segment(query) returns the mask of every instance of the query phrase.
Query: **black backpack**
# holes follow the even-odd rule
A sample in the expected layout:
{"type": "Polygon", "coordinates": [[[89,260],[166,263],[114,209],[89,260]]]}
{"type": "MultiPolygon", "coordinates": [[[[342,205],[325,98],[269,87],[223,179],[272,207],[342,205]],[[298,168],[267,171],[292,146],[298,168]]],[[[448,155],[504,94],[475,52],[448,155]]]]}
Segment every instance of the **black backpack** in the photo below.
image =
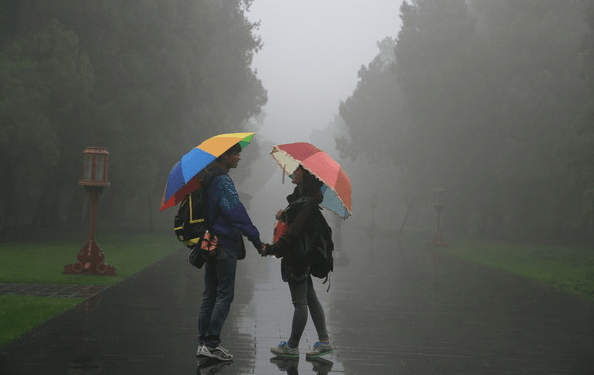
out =
{"type": "Polygon", "coordinates": [[[309,251],[310,275],[320,278],[326,278],[325,283],[328,281],[329,272],[333,272],[333,255],[334,245],[332,239],[332,231],[320,210],[317,210],[316,229],[311,240],[311,248],[309,251]]]}
{"type": "Polygon", "coordinates": [[[215,177],[224,173],[216,173],[207,180],[203,182],[201,187],[188,195],[182,200],[179,206],[178,211],[174,219],[174,230],[178,240],[184,243],[188,248],[193,249],[200,241],[206,231],[210,229],[207,216],[207,191],[208,187],[215,177]]]}

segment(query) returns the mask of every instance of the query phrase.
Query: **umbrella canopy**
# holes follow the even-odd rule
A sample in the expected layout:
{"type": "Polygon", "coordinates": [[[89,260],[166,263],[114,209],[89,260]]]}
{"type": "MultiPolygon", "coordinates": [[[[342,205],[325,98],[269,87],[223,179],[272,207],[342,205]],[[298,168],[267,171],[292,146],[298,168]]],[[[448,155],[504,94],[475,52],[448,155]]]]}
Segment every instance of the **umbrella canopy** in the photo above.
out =
{"type": "Polygon", "coordinates": [[[169,174],[161,203],[160,212],[177,204],[188,194],[200,187],[198,175],[203,169],[237,143],[243,148],[250,143],[252,138],[255,133],[231,133],[229,134],[223,134],[212,137],[206,140],[183,156],[179,162],[174,165],[169,174]]]}
{"type": "Polygon", "coordinates": [[[351,215],[351,183],[349,178],[340,165],[327,154],[323,151],[308,143],[302,142],[297,143],[285,144],[274,146],[271,152],[271,156],[276,160],[286,174],[291,175],[300,164],[324,183],[322,190],[324,197],[321,205],[345,219],[351,215]]]}

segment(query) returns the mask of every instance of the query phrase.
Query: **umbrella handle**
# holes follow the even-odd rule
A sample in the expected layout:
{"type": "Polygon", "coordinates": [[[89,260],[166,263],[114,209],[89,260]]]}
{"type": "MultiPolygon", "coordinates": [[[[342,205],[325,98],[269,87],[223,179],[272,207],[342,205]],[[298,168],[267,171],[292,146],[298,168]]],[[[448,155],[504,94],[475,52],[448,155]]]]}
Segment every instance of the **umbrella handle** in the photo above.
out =
{"type": "Polygon", "coordinates": [[[286,165],[287,164],[283,165],[282,178],[282,184],[284,184],[286,171],[286,165]]]}

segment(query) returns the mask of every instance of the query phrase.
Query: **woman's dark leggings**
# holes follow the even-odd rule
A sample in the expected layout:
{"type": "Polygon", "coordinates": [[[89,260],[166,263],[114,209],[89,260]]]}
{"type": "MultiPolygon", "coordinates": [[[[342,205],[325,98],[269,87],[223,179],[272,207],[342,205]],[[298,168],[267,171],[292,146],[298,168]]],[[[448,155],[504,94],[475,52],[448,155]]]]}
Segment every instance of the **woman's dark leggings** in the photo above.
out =
{"type": "Polygon", "coordinates": [[[325,342],[329,340],[325,322],[325,314],[314,290],[311,276],[301,281],[289,281],[289,286],[294,307],[291,336],[288,342],[288,347],[297,347],[299,343],[307,322],[308,314],[308,307],[318,335],[318,340],[325,342]]]}

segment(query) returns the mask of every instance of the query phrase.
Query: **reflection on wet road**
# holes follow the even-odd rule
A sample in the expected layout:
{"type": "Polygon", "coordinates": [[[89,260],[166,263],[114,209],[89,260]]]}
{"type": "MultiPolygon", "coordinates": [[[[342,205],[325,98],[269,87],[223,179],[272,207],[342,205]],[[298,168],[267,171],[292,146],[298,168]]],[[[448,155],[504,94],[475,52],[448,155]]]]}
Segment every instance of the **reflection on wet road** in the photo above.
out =
{"type": "Polygon", "coordinates": [[[329,292],[318,278],[314,282],[319,299],[325,308],[328,328],[335,344],[335,352],[318,361],[306,361],[304,353],[318,340],[310,318],[301,342],[301,357],[296,361],[273,358],[268,348],[289,337],[292,311],[288,286],[280,279],[280,260],[273,258],[261,258],[248,244],[248,258],[239,263],[234,304],[223,332],[222,345],[230,349],[236,358],[229,365],[196,359],[197,319],[203,273],[186,264],[187,251],[181,250],[121,284],[113,286],[77,308],[65,313],[0,349],[0,374],[187,374],[208,373],[233,374],[474,374],[588,374],[594,366],[594,303],[577,300],[569,295],[515,276],[443,256],[423,247],[401,244],[386,236],[369,236],[362,231],[343,225],[335,256],[335,267],[329,292]]]}

